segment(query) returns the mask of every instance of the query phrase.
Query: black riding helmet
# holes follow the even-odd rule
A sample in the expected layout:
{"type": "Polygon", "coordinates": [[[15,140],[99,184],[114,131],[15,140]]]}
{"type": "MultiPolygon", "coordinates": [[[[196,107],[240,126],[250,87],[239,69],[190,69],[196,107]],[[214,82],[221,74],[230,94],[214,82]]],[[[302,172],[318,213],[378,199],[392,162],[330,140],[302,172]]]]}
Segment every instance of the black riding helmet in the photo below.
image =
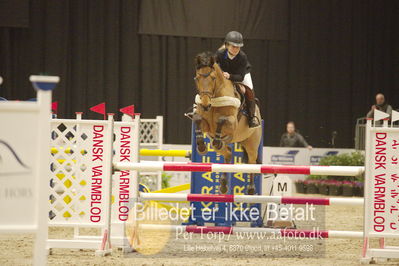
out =
{"type": "Polygon", "coordinates": [[[241,33],[236,31],[231,31],[227,33],[225,39],[225,43],[231,44],[231,45],[235,46],[240,47],[244,46],[243,39],[243,37],[241,33]]]}

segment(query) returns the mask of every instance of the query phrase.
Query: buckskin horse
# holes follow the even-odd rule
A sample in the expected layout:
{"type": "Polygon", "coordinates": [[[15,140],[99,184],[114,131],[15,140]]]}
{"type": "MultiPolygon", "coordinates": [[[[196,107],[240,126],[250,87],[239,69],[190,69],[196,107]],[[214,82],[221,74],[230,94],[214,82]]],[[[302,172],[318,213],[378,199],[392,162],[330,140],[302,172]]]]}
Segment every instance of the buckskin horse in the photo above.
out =
{"type": "MultiPolygon", "coordinates": [[[[207,147],[204,141],[204,132],[211,140],[211,145],[217,153],[224,156],[224,163],[231,163],[232,157],[232,151],[228,144],[233,143],[240,143],[246,155],[246,163],[253,164],[257,163],[258,151],[262,136],[262,127],[249,128],[248,124],[247,117],[240,112],[242,107],[240,94],[236,90],[235,85],[240,86],[245,86],[241,84],[235,84],[224,77],[221,69],[215,61],[213,54],[209,52],[203,52],[195,57],[196,72],[195,81],[198,93],[196,97],[196,108],[192,118],[196,126],[195,134],[196,138],[197,150],[201,155],[207,154],[207,147]]],[[[224,172],[220,179],[220,194],[226,194],[228,190],[228,182],[226,174],[224,172]]],[[[247,187],[247,194],[251,195],[255,194],[254,174],[250,174],[249,183],[247,187]]],[[[257,105],[255,115],[261,122],[261,115],[257,105]]]]}

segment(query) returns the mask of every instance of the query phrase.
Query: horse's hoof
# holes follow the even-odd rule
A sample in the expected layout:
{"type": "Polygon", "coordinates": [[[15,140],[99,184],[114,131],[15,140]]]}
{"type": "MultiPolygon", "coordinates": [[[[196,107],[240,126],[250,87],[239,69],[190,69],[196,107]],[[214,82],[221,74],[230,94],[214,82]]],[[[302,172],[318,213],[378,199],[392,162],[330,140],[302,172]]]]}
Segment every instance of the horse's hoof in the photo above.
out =
{"type": "Polygon", "coordinates": [[[247,192],[248,195],[255,195],[255,188],[253,187],[248,187],[247,192]]]}
{"type": "Polygon", "coordinates": [[[204,155],[208,152],[207,148],[205,144],[201,144],[203,145],[197,145],[197,151],[200,155],[204,155]]]}
{"type": "Polygon", "coordinates": [[[227,182],[228,184],[227,179],[224,175],[224,173],[222,177],[220,180],[220,187],[219,189],[221,194],[226,194],[228,191],[227,182]]]}
{"type": "Polygon", "coordinates": [[[212,148],[213,146],[215,150],[221,150],[223,147],[224,146],[222,141],[220,140],[213,140],[212,143],[212,148]]]}
{"type": "Polygon", "coordinates": [[[220,193],[223,194],[227,194],[228,190],[227,185],[223,186],[221,184],[220,189],[220,193]]]}

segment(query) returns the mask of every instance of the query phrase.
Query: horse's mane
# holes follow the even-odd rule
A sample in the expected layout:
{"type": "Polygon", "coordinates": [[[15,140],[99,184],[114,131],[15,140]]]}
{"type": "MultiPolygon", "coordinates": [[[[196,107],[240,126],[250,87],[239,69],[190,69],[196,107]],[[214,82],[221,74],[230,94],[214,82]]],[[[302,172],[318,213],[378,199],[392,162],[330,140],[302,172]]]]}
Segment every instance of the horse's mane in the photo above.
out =
{"type": "Polygon", "coordinates": [[[220,64],[215,63],[213,66],[215,70],[217,73],[218,74],[222,75],[222,71],[223,72],[220,66],[218,65],[220,64]]]}

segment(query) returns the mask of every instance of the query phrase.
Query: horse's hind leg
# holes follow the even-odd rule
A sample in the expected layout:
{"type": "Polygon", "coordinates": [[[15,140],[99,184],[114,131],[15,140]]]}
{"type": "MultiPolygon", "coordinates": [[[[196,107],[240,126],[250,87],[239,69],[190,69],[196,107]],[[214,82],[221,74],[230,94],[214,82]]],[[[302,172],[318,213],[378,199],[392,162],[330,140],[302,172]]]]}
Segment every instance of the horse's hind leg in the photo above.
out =
{"type": "MultiPolygon", "coordinates": [[[[248,157],[248,163],[251,164],[257,164],[258,150],[260,142],[261,132],[257,131],[250,138],[242,142],[241,144],[246,152],[248,157]]],[[[254,174],[249,174],[249,183],[247,189],[247,194],[250,195],[254,195],[256,191],[255,185],[254,182],[254,174]]]]}
{"type": "MultiPolygon", "coordinates": [[[[254,174],[250,173],[252,174],[248,174],[249,178],[249,182],[247,188],[247,194],[250,195],[254,195],[256,191],[255,185],[254,182],[254,174]]],[[[249,163],[249,155],[245,148],[246,147],[242,147],[243,151],[244,150],[246,158],[244,159],[247,159],[242,162],[246,163],[249,163]]]]}
{"type": "Polygon", "coordinates": [[[198,114],[197,113],[193,115],[193,120],[196,126],[195,133],[197,148],[198,153],[201,155],[203,155],[207,153],[207,148],[206,144],[204,140],[203,133],[204,132],[209,131],[207,130],[209,129],[204,127],[208,127],[207,123],[204,119],[203,121],[202,117],[198,114]]]}

